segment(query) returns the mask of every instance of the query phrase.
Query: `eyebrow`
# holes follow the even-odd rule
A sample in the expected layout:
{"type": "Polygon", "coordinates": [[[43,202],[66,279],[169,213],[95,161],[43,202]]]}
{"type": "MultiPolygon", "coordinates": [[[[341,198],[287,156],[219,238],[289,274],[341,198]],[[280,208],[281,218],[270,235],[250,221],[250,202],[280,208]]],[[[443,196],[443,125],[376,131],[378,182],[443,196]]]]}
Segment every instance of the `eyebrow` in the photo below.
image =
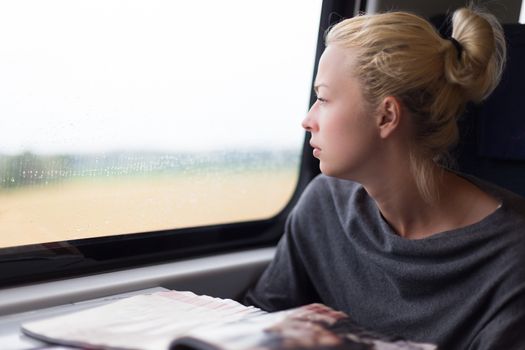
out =
{"type": "Polygon", "coordinates": [[[329,86],[323,83],[320,84],[314,85],[314,90],[316,93],[316,94],[318,93],[318,89],[321,87],[329,88],[327,87],[329,86]]]}

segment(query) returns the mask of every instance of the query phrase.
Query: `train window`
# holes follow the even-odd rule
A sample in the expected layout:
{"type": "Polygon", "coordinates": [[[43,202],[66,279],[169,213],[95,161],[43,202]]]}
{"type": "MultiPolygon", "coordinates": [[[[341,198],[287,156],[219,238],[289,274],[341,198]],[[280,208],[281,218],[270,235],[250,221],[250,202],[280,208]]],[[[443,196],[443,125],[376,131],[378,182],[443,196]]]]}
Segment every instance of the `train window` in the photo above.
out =
{"type": "Polygon", "coordinates": [[[0,113],[3,117],[0,135],[0,248],[30,244],[265,219],[277,214],[288,202],[297,184],[304,135],[299,124],[308,107],[321,7],[321,0],[247,2],[242,0],[183,2],[160,0],[32,1],[0,3],[0,94],[0,113]]]}

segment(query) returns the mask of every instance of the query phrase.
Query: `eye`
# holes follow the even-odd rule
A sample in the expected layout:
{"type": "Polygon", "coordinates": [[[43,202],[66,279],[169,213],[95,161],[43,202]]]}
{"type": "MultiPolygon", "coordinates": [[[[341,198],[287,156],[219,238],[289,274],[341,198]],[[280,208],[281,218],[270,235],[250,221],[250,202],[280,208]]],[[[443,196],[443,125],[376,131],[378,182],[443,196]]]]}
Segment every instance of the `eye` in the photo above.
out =
{"type": "Polygon", "coordinates": [[[319,96],[317,96],[317,100],[322,103],[325,103],[326,101],[327,100],[319,96]]]}

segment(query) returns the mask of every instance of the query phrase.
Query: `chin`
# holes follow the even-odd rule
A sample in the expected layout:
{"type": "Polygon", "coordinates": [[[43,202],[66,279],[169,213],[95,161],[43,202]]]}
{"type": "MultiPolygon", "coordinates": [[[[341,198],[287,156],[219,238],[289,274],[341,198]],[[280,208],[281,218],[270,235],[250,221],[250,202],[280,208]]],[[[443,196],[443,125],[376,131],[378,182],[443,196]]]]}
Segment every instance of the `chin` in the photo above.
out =
{"type": "Polygon", "coordinates": [[[339,169],[332,167],[326,165],[321,162],[320,165],[320,169],[321,173],[327,176],[348,180],[353,180],[352,176],[351,176],[349,171],[345,171],[344,169],[339,169]]]}
{"type": "Polygon", "coordinates": [[[332,168],[321,162],[320,165],[320,169],[321,173],[327,176],[336,177],[338,177],[339,172],[332,168]]]}

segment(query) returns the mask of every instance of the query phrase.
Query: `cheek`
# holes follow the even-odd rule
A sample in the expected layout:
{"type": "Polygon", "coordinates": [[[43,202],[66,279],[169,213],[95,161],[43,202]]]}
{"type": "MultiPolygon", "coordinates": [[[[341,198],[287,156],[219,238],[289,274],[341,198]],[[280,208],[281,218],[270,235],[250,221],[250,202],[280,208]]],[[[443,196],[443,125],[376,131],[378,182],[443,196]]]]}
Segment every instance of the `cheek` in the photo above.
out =
{"type": "Polygon", "coordinates": [[[356,165],[371,157],[377,146],[377,138],[376,131],[374,127],[372,119],[362,119],[371,117],[367,115],[362,115],[358,116],[354,115],[339,122],[331,125],[327,137],[329,137],[330,154],[329,155],[330,159],[344,166],[349,166],[356,165]]]}
{"type": "Polygon", "coordinates": [[[355,148],[356,138],[358,137],[350,127],[343,125],[333,130],[332,134],[332,138],[330,141],[330,145],[332,146],[332,150],[336,152],[337,155],[341,156],[355,148]]]}
{"type": "Polygon", "coordinates": [[[361,142],[365,141],[370,134],[368,126],[362,123],[353,116],[350,115],[335,117],[332,124],[327,125],[326,136],[329,137],[329,141],[332,146],[345,150],[345,149],[357,147],[361,142]]]}

